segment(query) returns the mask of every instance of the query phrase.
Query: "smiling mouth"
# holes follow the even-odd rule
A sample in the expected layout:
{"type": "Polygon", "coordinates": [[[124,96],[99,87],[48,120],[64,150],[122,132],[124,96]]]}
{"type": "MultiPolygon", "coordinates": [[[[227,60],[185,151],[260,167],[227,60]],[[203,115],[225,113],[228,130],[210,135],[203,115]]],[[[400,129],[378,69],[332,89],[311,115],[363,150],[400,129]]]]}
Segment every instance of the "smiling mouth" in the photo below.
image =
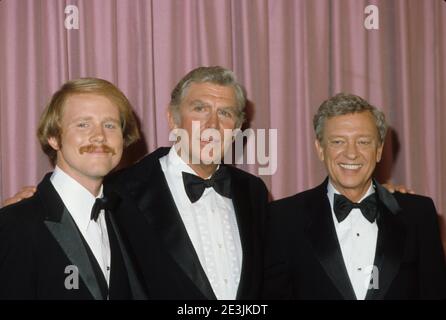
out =
{"type": "Polygon", "coordinates": [[[93,153],[104,154],[109,153],[109,152],[103,149],[99,148],[98,149],[94,149],[87,152],[89,153],[93,153]]]}
{"type": "Polygon", "coordinates": [[[343,163],[339,164],[340,167],[347,170],[359,170],[364,165],[360,164],[344,164],[343,163]]]}

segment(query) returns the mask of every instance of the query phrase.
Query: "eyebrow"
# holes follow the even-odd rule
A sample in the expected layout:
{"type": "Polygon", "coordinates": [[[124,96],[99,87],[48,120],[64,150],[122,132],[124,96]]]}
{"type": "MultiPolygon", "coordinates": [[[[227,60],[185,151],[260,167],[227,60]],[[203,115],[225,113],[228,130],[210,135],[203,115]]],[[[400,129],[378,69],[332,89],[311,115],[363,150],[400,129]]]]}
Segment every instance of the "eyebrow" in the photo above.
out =
{"type": "Polygon", "coordinates": [[[205,101],[200,100],[196,99],[198,100],[194,100],[190,102],[190,105],[195,105],[199,104],[204,105],[210,105],[204,102],[205,101]]]}
{"type": "MultiPolygon", "coordinates": [[[[83,121],[88,121],[93,119],[93,117],[89,116],[85,116],[87,117],[79,117],[72,120],[72,122],[83,121]]],[[[106,122],[110,121],[114,122],[121,123],[121,121],[120,119],[116,119],[111,117],[106,117],[100,122],[106,122]]]]}
{"type": "MultiPolygon", "coordinates": [[[[205,102],[201,100],[196,99],[196,100],[191,101],[190,104],[191,105],[198,105],[211,106],[210,104],[205,102]]],[[[224,106],[219,109],[235,109],[236,111],[237,107],[235,106],[224,106]]]]}
{"type": "Polygon", "coordinates": [[[106,121],[118,122],[116,123],[121,123],[121,120],[119,119],[114,118],[110,117],[108,117],[103,120],[103,121],[108,122],[106,121]]]}
{"type": "MultiPolygon", "coordinates": [[[[326,139],[342,138],[348,138],[348,136],[344,135],[331,135],[326,137],[328,138],[326,139]]],[[[374,136],[372,135],[360,135],[355,138],[372,138],[373,140],[374,136]]]]}

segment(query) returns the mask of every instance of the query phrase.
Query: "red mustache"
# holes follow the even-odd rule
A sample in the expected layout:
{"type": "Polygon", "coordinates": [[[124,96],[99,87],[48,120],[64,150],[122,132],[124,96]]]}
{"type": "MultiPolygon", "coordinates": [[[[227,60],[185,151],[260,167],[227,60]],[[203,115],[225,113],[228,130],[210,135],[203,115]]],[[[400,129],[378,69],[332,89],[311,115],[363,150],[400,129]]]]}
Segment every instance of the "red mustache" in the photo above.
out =
{"type": "Polygon", "coordinates": [[[88,146],[84,146],[79,149],[80,154],[87,153],[99,152],[106,153],[110,153],[113,155],[117,154],[116,153],[116,151],[112,148],[106,145],[97,146],[93,145],[86,145],[88,146]]]}

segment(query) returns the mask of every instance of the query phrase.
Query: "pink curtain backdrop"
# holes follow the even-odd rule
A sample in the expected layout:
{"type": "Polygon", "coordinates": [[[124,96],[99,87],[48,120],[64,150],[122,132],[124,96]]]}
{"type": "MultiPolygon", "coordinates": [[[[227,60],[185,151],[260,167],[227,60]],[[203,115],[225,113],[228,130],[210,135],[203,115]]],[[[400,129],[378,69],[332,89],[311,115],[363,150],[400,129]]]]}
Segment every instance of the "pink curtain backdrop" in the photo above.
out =
{"type": "MultiPolygon", "coordinates": [[[[251,104],[251,128],[278,129],[278,170],[273,176],[262,176],[276,199],[313,187],[325,177],[325,170],[314,154],[312,116],[321,102],[339,91],[353,92],[362,96],[385,111],[392,130],[388,136],[384,161],[378,169],[378,178],[407,185],[420,193],[433,198],[440,213],[446,214],[446,128],[442,125],[446,120],[446,2],[438,0],[251,0],[76,0],[1,0],[0,8],[0,200],[10,196],[24,185],[35,185],[51,168],[35,137],[38,118],[51,94],[66,80],[86,76],[102,77],[115,83],[128,95],[140,120],[144,141],[131,150],[127,163],[159,146],[168,145],[168,128],[165,113],[171,89],[186,72],[200,65],[220,65],[233,69],[241,82],[246,86],[251,104]],[[379,30],[367,30],[364,26],[365,6],[375,4],[379,10],[379,30]],[[76,5],[79,10],[79,29],[65,29],[66,5],[76,5]]],[[[256,174],[258,165],[241,165],[246,170],[256,174]]]]}

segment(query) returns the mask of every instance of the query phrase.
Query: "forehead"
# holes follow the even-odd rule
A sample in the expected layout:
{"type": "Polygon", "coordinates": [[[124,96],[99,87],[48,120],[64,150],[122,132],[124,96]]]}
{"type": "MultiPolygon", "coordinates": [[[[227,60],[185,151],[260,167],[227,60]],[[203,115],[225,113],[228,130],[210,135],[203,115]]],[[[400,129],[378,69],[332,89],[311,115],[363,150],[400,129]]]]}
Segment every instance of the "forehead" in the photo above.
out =
{"type": "Polygon", "coordinates": [[[364,112],[359,112],[336,116],[329,118],[325,121],[324,128],[324,134],[326,137],[334,135],[346,136],[357,135],[377,135],[378,131],[375,120],[373,116],[368,110],[364,112]]]}
{"type": "Polygon", "coordinates": [[[118,106],[105,96],[97,94],[90,93],[82,94],[73,94],[68,96],[63,106],[62,115],[62,119],[67,118],[79,117],[84,116],[96,116],[119,117],[119,110],[118,106]]]}
{"type": "Polygon", "coordinates": [[[207,82],[203,83],[191,83],[187,90],[183,100],[185,102],[191,102],[197,100],[212,103],[212,102],[216,103],[218,102],[226,105],[227,106],[236,106],[237,101],[234,86],[224,86],[207,82]]]}

